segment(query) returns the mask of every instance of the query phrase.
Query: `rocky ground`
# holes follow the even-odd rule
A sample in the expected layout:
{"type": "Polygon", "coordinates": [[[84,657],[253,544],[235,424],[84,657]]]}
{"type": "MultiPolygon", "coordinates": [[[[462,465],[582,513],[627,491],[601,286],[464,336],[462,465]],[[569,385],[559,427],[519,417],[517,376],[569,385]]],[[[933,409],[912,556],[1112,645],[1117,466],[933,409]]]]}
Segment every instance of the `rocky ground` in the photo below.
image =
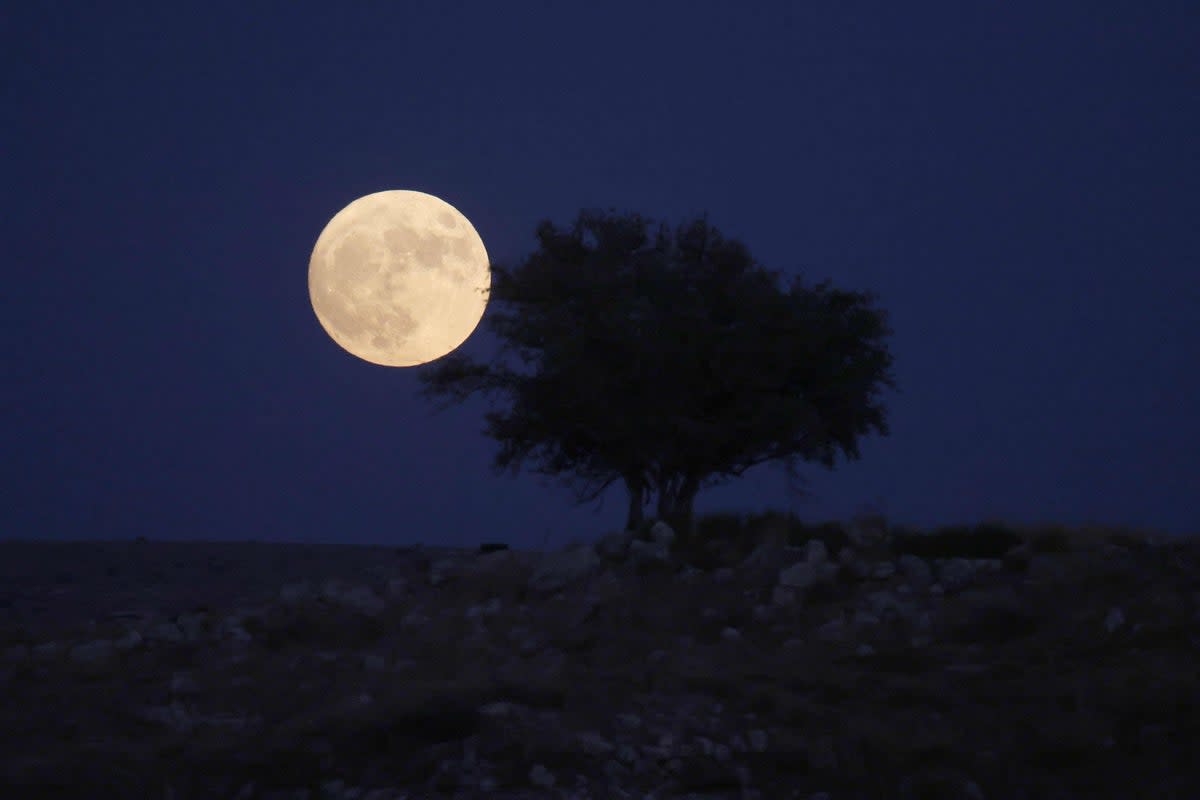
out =
{"type": "Polygon", "coordinates": [[[686,551],[661,522],[640,535],[617,533],[550,553],[277,545],[132,543],[0,544],[5,573],[0,593],[0,797],[192,798],[762,798],[930,798],[1200,798],[1200,680],[1200,545],[1197,541],[1023,533],[1018,543],[986,558],[915,553],[878,520],[862,519],[837,536],[811,536],[801,543],[766,535],[741,548],[686,551]],[[306,548],[306,563],[281,563],[306,548]]]}

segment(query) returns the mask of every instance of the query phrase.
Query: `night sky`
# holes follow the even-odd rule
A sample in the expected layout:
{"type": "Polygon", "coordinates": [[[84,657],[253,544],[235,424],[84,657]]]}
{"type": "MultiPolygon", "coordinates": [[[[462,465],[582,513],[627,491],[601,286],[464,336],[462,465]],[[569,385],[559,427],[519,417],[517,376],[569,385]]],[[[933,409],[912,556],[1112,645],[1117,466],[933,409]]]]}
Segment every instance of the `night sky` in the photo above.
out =
{"type": "MultiPolygon", "coordinates": [[[[635,211],[675,224],[702,213],[768,267],[847,290],[875,292],[888,318],[897,389],[881,393],[892,435],[861,438],[861,461],[803,467],[807,496],[795,496],[780,469],[767,465],[697,498],[697,511],[789,509],[810,520],[845,519],[871,504],[898,522],[924,527],[992,518],[1140,526],[1177,534],[1200,532],[1200,313],[1200,57],[1200,5],[1184,2],[825,3],[441,2],[421,3],[15,3],[0,21],[4,275],[0,538],[296,541],[467,546],[496,539],[532,549],[591,538],[624,524],[626,496],[615,484],[597,505],[574,506],[571,492],[531,473],[496,476],[489,467],[497,445],[483,435],[483,398],[440,414],[419,394],[418,370],[375,366],[343,352],[320,327],[307,296],[308,257],[325,222],[356,197],[387,189],[415,189],[446,199],[473,222],[495,263],[510,264],[531,252],[539,220],[568,224],[583,207],[635,211]]],[[[486,359],[497,345],[482,323],[461,351],[486,359]]]]}

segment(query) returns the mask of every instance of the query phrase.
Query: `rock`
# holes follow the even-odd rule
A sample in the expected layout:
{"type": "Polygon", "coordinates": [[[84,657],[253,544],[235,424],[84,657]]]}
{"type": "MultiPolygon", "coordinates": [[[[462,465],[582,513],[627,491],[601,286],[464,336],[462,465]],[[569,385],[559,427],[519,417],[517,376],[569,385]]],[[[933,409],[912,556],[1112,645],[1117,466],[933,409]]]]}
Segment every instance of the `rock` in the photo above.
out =
{"type": "Polygon", "coordinates": [[[114,659],[117,653],[117,649],[111,640],[97,640],[90,642],[76,645],[70,649],[69,654],[70,659],[77,663],[88,665],[98,665],[107,663],[114,659]]]}
{"type": "Polygon", "coordinates": [[[661,520],[654,522],[649,531],[649,537],[652,542],[662,544],[670,545],[676,537],[675,533],[671,527],[661,520]]]}
{"type": "Polygon", "coordinates": [[[208,612],[195,612],[178,615],[174,621],[182,633],[184,641],[191,642],[201,641],[213,628],[213,622],[208,612]]]}
{"type": "Polygon", "coordinates": [[[390,602],[395,602],[405,597],[408,592],[409,587],[407,579],[402,578],[393,578],[388,581],[385,591],[385,598],[390,602]]]}
{"type": "Polygon", "coordinates": [[[1028,569],[1032,557],[1032,553],[1031,549],[1027,543],[1023,543],[1010,549],[1004,556],[1002,560],[1005,569],[1014,572],[1022,572],[1028,569]]]}
{"type": "Polygon", "coordinates": [[[313,594],[311,585],[307,582],[288,584],[280,589],[279,596],[280,600],[286,605],[295,605],[303,602],[311,598],[313,594]]]}
{"type": "Polygon", "coordinates": [[[172,695],[185,696],[194,695],[199,692],[199,687],[192,675],[186,672],[175,672],[172,676],[169,685],[169,690],[172,695]]]}
{"type": "Polygon", "coordinates": [[[877,580],[885,580],[893,576],[896,572],[896,565],[890,562],[878,562],[871,569],[871,577],[877,580]]]}
{"type": "Polygon", "coordinates": [[[712,573],[712,580],[718,584],[730,582],[734,577],[734,570],[729,567],[723,567],[716,570],[712,573]]]}
{"type": "Polygon", "coordinates": [[[927,768],[906,777],[901,781],[899,788],[899,796],[901,800],[924,800],[928,797],[949,800],[987,800],[977,783],[969,778],[959,769],[941,767],[939,768],[927,768]]]}
{"type": "Polygon", "coordinates": [[[961,558],[938,560],[938,582],[945,593],[953,594],[961,591],[972,583],[976,571],[968,560],[961,558]]]}
{"type": "Polygon", "coordinates": [[[866,595],[866,607],[883,621],[891,621],[900,617],[912,617],[917,611],[915,601],[903,600],[891,591],[884,590],[871,592],[866,595]]]}
{"type": "Polygon", "coordinates": [[[1109,634],[1113,633],[1125,623],[1125,616],[1123,610],[1118,607],[1112,607],[1109,611],[1105,619],[1104,624],[1105,629],[1109,634]]]}
{"type": "Polygon", "coordinates": [[[815,739],[808,748],[808,758],[810,766],[814,769],[832,771],[837,769],[838,763],[833,737],[828,735],[823,735],[815,739]]]}
{"type": "Polygon", "coordinates": [[[808,541],[802,549],[804,561],[810,564],[817,566],[824,564],[828,559],[828,553],[824,542],[816,539],[808,541]]]}
{"type": "Polygon", "coordinates": [[[855,612],[853,619],[853,624],[860,627],[878,625],[880,621],[879,617],[867,611],[859,610],[855,612]]]}
{"type": "Polygon", "coordinates": [[[842,619],[838,618],[829,621],[818,627],[815,632],[817,637],[825,641],[846,641],[849,637],[848,627],[842,619]]]}
{"type": "Polygon", "coordinates": [[[468,609],[465,616],[469,619],[483,618],[495,616],[500,613],[502,605],[500,599],[494,597],[485,603],[475,605],[468,609]]]}
{"type": "Polygon", "coordinates": [[[125,634],[113,641],[114,648],[119,652],[125,652],[139,647],[143,644],[144,640],[141,634],[136,630],[128,630],[125,634]]]}
{"type": "Polygon", "coordinates": [[[154,625],[146,636],[152,641],[159,641],[171,643],[177,643],[186,641],[185,635],[178,625],[173,622],[162,622],[154,625]]]}
{"type": "Polygon", "coordinates": [[[530,783],[541,788],[549,789],[555,786],[556,782],[555,776],[541,764],[535,764],[531,769],[529,775],[530,783]]]}
{"type": "Polygon", "coordinates": [[[386,602],[375,593],[369,586],[361,585],[355,585],[347,588],[333,598],[338,603],[357,612],[370,616],[378,616],[386,607],[386,602]]]}
{"type": "Polygon", "coordinates": [[[550,593],[563,589],[568,584],[581,579],[601,567],[601,561],[593,547],[583,546],[576,546],[560,552],[546,554],[529,581],[529,588],[535,592],[550,593]]]}
{"type": "Polygon", "coordinates": [[[928,562],[924,559],[917,556],[907,554],[900,556],[897,562],[898,568],[916,591],[926,591],[933,582],[933,571],[928,562]]]}
{"type": "Polygon", "coordinates": [[[831,581],[836,573],[836,569],[832,565],[809,561],[803,561],[781,571],[778,580],[781,586],[788,587],[799,590],[805,590],[820,582],[831,581]]]}
{"type": "Polygon", "coordinates": [[[611,561],[620,561],[626,558],[629,546],[634,537],[634,533],[627,531],[619,531],[606,534],[595,543],[594,548],[597,554],[604,559],[611,561]]]}
{"type": "Polygon", "coordinates": [[[32,646],[30,654],[32,659],[37,660],[49,660],[57,657],[67,648],[64,643],[56,641],[51,641],[32,646]]]}
{"type": "Polygon", "coordinates": [[[666,566],[670,559],[670,552],[668,544],[661,542],[644,542],[637,539],[630,542],[627,559],[630,564],[635,570],[642,571],[652,568],[666,566]]]}
{"type": "Polygon", "coordinates": [[[1063,583],[1068,573],[1063,557],[1052,554],[1035,554],[1028,561],[1028,565],[1025,571],[1026,579],[1032,583],[1043,585],[1053,585],[1063,583]]]}
{"type": "Polygon", "coordinates": [[[456,572],[459,565],[459,560],[455,558],[445,558],[437,561],[432,564],[429,571],[428,581],[431,586],[437,587],[456,577],[456,572]]]}
{"type": "Polygon", "coordinates": [[[864,559],[858,557],[850,550],[847,548],[842,550],[839,556],[839,562],[844,570],[856,580],[860,581],[868,579],[871,576],[873,568],[871,564],[864,559]]]}
{"type": "Polygon", "coordinates": [[[21,663],[31,658],[31,651],[28,645],[23,643],[9,646],[3,651],[3,660],[8,663],[21,663]]]}
{"type": "Polygon", "coordinates": [[[592,731],[587,731],[576,734],[576,741],[584,752],[594,757],[600,757],[610,755],[615,749],[615,745],[606,739],[599,733],[592,731]]]}
{"type": "Polygon", "coordinates": [[[387,668],[387,659],[381,655],[373,653],[364,654],[363,661],[364,669],[371,672],[384,672],[387,668]]]}

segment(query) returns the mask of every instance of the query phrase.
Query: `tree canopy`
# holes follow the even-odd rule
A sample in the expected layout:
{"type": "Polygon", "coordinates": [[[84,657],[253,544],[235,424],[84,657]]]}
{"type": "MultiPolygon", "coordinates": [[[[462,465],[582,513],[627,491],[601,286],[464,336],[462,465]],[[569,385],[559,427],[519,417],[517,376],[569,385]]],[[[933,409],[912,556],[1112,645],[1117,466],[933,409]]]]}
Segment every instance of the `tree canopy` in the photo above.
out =
{"type": "Polygon", "coordinates": [[[760,267],[740,241],[725,238],[703,218],[672,229],[638,215],[584,211],[565,229],[543,221],[536,230],[537,248],[512,269],[494,264],[486,323],[502,344],[491,363],[477,363],[458,353],[421,368],[422,396],[443,399],[443,409],[476,393],[507,398],[507,408],[487,412],[485,432],[500,444],[493,468],[515,472],[528,462],[538,474],[558,476],[576,490],[579,503],[596,499],[612,482],[623,481],[630,494],[629,527],[639,525],[648,496],[658,494],[658,516],[686,530],[690,525],[694,498],[701,489],[721,484],[762,463],[777,462],[794,476],[799,462],[815,461],[832,470],[838,448],[849,459],[859,459],[858,437],[872,430],[889,435],[884,409],[875,402],[881,386],[895,387],[884,339],[889,333],[885,313],[869,307],[873,294],[833,290],[827,281],[807,289],[799,277],[783,290],[777,272],[760,267]]]}

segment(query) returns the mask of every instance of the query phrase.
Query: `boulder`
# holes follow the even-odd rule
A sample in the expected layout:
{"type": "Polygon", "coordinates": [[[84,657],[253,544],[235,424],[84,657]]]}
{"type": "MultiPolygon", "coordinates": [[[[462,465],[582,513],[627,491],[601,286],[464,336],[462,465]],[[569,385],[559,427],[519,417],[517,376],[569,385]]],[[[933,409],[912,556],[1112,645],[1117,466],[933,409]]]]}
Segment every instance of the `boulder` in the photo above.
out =
{"type": "Polygon", "coordinates": [[[918,591],[925,591],[934,582],[932,569],[925,559],[912,555],[901,555],[897,562],[900,571],[911,586],[918,591]]]}
{"type": "Polygon", "coordinates": [[[610,561],[622,561],[626,558],[630,544],[635,536],[634,532],[628,531],[615,531],[602,536],[594,545],[595,551],[601,558],[610,561]]]}
{"type": "Polygon", "coordinates": [[[559,552],[545,554],[530,579],[528,586],[532,591],[540,593],[551,593],[561,590],[571,583],[580,580],[600,568],[602,561],[592,546],[578,545],[559,552]]]}
{"type": "Polygon", "coordinates": [[[837,574],[838,568],[834,565],[817,561],[802,561],[780,571],[778,579],[779,585],[799,590],[807,590],[818,584],[832,582],[837,574]]]}

